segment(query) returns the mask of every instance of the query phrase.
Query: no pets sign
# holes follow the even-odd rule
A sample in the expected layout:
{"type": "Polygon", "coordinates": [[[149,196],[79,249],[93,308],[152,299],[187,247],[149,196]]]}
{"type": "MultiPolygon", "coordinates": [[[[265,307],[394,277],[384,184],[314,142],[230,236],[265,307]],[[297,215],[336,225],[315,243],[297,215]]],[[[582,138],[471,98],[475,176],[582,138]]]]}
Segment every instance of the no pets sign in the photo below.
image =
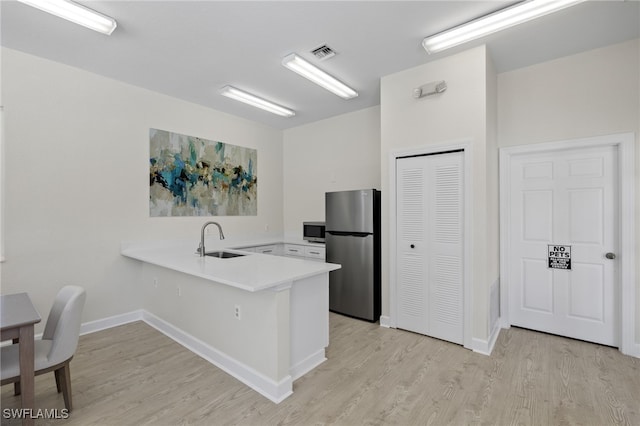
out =
{"type": "Polygon", "coordinates": [[[548,268],[571,270],[571,246],[567,245],[548,245],[548,268]]]}

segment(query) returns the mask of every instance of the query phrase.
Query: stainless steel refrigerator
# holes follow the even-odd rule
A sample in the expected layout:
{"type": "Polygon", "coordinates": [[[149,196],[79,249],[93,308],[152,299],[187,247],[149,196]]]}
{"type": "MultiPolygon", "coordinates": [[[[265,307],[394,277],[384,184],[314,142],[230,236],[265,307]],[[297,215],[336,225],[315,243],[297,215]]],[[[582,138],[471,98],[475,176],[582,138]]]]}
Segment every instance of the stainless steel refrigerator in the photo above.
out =
{"type": "Polygon", "coordinates": [[[330,272],[329,283],[329,309],[334,312],[374,322],[379,320],[381,309],[381,264],[380,219],[380,191],[373,189],[325,193],[325,219],[326,225],[325,238],[327,262],[341,264],[341,269],[330,272]]]}

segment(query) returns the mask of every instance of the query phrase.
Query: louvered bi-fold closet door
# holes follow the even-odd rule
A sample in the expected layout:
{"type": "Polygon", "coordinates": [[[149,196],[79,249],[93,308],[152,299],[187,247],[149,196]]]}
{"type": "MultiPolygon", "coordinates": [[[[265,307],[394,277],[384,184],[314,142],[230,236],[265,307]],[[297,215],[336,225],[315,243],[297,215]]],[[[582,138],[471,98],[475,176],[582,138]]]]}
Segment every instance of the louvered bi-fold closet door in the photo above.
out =
{"type": "Polygon", "coordinates": [[[460,344],[463,344],[463,237],[463,152],[440,154],[396,159],[397,229],[396,287],[397,291],[397,327],[460,344]]]}

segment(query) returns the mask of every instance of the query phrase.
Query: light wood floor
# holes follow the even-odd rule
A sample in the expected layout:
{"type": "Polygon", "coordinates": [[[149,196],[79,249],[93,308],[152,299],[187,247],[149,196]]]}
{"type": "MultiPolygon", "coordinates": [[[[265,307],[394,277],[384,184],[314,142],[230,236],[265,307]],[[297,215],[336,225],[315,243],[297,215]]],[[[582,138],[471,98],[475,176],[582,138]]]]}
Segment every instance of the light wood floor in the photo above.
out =
{"type": "MultiPolygon", "coordinates": [[[[491,357],[476,354],[459,346],[408,332],[381,328],[376,325],[331,314],[331,342],[327,353],[328,361],[294,383],[294,395],[276,405],[142,322],[133,323],[81,337],[77,353],[71,364],[74,410],[68,420],[40,421],[35,424],[80,425],[167,425],[187,424],[210,425],[226,424],[257,425],[289,424],[390,425],[481,425],[640,425],[640,359],[624,356],[615,349],[516,328],[502,331],[491,357]]],[[[56,392],[53,373],[36,378],[36,405],[41,408],[64,408],[62,396],[56,392]]],[[[2,408],[19,407],[19,398],[13,396],[12,385],[2,387],[2,408]]],[[[3,418],[1,424],[20,424],[3,418]]]]}

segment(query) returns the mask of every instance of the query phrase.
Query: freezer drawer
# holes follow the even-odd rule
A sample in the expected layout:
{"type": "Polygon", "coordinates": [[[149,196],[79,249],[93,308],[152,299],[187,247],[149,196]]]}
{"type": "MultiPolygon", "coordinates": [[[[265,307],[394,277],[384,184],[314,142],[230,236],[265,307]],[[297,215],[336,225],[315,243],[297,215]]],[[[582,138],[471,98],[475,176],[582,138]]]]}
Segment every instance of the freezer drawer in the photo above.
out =
{"type": "Polygon", "coordinates": [[[375,309],[376,297],[376,281],[374,271],[374,236],[370,234],[352,235],[337,235],[326,232],[326,262],[341,264],[343,268],[330,272],[329,287],[329,307],[332,311],[371,321],[377,321],[375,317],[377,309],[375,309]]]}

